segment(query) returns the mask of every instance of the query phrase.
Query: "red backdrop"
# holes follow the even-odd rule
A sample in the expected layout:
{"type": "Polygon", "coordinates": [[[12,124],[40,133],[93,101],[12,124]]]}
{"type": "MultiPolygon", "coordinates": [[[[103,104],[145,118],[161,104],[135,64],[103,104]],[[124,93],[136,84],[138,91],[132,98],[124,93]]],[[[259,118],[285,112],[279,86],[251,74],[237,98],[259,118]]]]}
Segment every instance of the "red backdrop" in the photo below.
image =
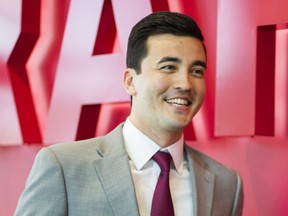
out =
{"type": "Polygon", "coordinates": [[[91,0],[87,1],[27,0],[0,0],[0,215],[12,215],[36,154],[45,145],[63,141],[81,139],[100,135],[109,131],[116,122],[126,118],[129,98],[124,91],[122,84],[122,74],[125,68],[125,55],[128,35],[131,28],[138,20],[152,11],[167,10],[183,12],[195,18],[204,32],[208,53],[207,96],[204,105],[185,132],[189,144],[239,171],[243,177],[245,198],[244,215],[255,216],[277,216],[287,215],[288,209],[288,116],[287,112],[288,86],[287,70],[288,66],[288,4],[287,0],[244,0],[240,1],[180,0],[91,0]]]}

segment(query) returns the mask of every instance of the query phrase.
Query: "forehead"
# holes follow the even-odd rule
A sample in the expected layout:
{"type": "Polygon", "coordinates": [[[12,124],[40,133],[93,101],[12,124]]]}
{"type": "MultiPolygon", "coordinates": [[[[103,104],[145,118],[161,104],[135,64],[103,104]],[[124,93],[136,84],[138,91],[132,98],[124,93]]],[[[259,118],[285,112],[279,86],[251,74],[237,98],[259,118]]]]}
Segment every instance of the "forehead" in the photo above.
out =
{"type": "Polygon", "coordinates": [[[206,55],[203,43],[198,39],[190,36],[177,36],[170,34],[159,34],[161,35],[150,36],[147,41],[147,54],[156,57],[155,55],[173,55],[171,56],[177,55],[191,57],[196,57],[202,59],[200,60],[204,60],[206,59],[206,55]]]}

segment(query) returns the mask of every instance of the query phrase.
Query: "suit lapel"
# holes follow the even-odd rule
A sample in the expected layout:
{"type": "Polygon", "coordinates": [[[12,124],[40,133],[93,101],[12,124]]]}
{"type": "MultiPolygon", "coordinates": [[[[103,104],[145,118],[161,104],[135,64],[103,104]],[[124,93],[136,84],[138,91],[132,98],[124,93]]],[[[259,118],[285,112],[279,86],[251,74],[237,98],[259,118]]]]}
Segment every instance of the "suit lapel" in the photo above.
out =
{"type": "Polygon", "coordinates": [[[206,216],[211,215],[212,205],[213,201],[214,181],[214,174],[205,169],[205,163],[199,157],[192,149],[186,147],[187,156],[190,172],[191,170],[192,185],[193,197],[193,201],[194,215],[201,215],[206,216]]]}
{"type": "MultiPolygon", "coordinates": [[[[122,129],[123,123],[105,137],[97,152],[98,152],[98,158],[92,162],[93,164],[105,191],[106,194],[115,215],[128,215],[135,216],[139,214],[133,182],[128,160],[128,156],[125,150],[122,129]]],[[[185,146],[185,150],[189,168],[191,172],[191,177],[193,196],[193,203],[194,215],[206,216],[211,215],[214,185],[214,174],[205,169],[205,164],[194,150],[185,146]]]]}
{"type": "Polygon", "coordinates": [[[115,215],[139,215],[139,213],[135,193],[134,186],[128,160],[128,156],[125,150],[123,137],[122,134],[121,125],[104,138],[103,144],[98,150],[98,154],[101,156],[93,162],[95,168],[103,187],[115,215]]]}

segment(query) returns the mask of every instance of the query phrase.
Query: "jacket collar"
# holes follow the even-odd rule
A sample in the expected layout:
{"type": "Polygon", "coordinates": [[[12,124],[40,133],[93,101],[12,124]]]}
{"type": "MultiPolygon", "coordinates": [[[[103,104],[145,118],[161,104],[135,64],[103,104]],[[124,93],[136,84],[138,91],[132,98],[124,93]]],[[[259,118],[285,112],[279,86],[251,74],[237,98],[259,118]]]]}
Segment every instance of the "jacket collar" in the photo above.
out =
{"type": "Polygon", "coordinates": [[[192,200],[193,198],[193,203],[194,215],[211,215],[213,199],[214,183],[214,181],[215,175],[209,171],[205,168],[206,165],[204,161],[199,156],[194,149],[190,148],[185,144],[185,150],[188,162],[189,169],[191,174],[191,178],[193,195],[192,200]]]}
{"type": "MultiPolygon", "coordinates": [[[[93,162],[96,172],[102,184],[115,215],[129,215],[133,216],[139,215],[139,213],[134,186],[129,164],[129,159],[125,149],[122,131],[123,124],[121,124],[107,135],[102,138],[102,142],[97,150],[98,156],[93,162]]],[[[189,169],[191,173],[191,177],[193,196],[193,203],[194,215],[211,215],[212,205],[213,201],[214,181],[215,176],[205,168],[206,164],[199,156],[194,149],[190,148],[185,144],[184,146],[185,152],[188,162],[189,169]]]]}
{"type": "Polygon", "coordinates": [[[139,214],[133,182],[128,160],[128,156],[125,150],[123,137],[122,133],[122,129],[123,123],[115,129],[110,133],[104,137],[97,151],[98,155],[99,155],[97,159],[92,162],[94,166],[97,174],[106,193],[108,199],[113,210],[115,215],[121,215],[125,216],[128,215],[135,216],[139,214]]]}

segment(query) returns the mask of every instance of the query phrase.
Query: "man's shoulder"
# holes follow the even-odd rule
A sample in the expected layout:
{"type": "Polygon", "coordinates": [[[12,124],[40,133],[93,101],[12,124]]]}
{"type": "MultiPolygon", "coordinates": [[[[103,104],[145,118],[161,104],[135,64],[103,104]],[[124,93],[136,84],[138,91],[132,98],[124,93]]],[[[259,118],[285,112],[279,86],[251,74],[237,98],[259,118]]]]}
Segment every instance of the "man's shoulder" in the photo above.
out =
{"type": "Polygon", "coordinates": [[[92,139],[88,139],[77,141],[63,142],[50,145],[42,148],[37,155],[37,158],[41,158],[50,159],[48,158],[55,160],[55,159],[61,163],[68,160],[72,160],[75,162],[79,160],[90,160],[96,156],[97,156],[97,150],[98,146],[101,142],[102,138],[90,138],[92,139]]]}
{"type": "Polygon", "coordinates": [[[230,167],[220,162],[208,155],[193,148],[189,146],[186,146],[186,150],[188,155],[189,155],[193,162],[193,163],[197,163],[200,166],[209,171],[215,173],[213,174],[217,174],[226,175],[224,174],[230,175],[234,175],[232,176],[238,175],[236,171],[230,167]]]}
{"type": "Polygon", "coordinates": [[[123,145],[122,124],[120,125],[110,132],[104,136],[94,137],[95,138],[86,139],[75,141],[71,141],[58,143],[47,146],[41,149],[39,153],[41,155],[53,155],[60,159],[68,159],[75,158],[75,160],[80,159],[90,160],[94,159],[98,157],[103,153],[108,154],[113,154],[114,152],[121,151],[123,145]]]}
{"type": "Polygon", "coordinates": [[[103,136],[95,137],[76,141],[72,141],[64,142],[53,144],[47,147],[49,149],[57,153],[71,153],[71,154],[75,153],[78,155],[85,153],[83,154],[89,154],[89,152],[91,152],[95,153],[96,150],[100,148],[110,148],[111,144],[113,147],[113,143],[115,143],[115,139],[120,141],[121,143],[121,138],[122,134],[121,131],[121,127],[122,125],[117,126],[114,130],[103,136]]]}
{"type": "Polygon", "coordinates": [[[71,141],[56,143],[46,147],[56,152],[58,152],[65,151],[65,152],[69,151],[73,152],[75,151],[88,150],[95,149],[102,141],[103,143],[103,137],[94,137],[96,138],[92,138],[75,141],[71,141]]]}

